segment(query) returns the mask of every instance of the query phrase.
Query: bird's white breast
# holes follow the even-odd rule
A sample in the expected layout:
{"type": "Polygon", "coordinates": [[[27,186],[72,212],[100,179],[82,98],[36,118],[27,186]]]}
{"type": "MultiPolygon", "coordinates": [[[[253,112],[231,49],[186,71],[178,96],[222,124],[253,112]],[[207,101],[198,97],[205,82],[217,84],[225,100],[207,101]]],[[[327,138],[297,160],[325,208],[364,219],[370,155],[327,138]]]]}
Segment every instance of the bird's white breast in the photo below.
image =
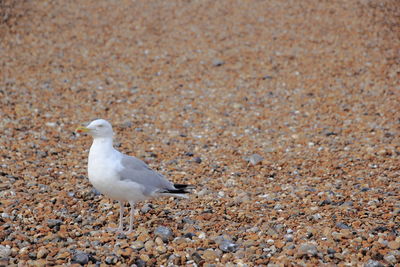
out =
{"type": "Polygon", "coordinates": [[[103,194],[113,199],[128,201],[140,201],[146,199],[147,197],[143,195],[143,187],[140,185],[131,181],[124,181],[120,179],[119,174],[122,167],[121,162],[122,154],[117,151],[113,148],[94,142],[89,152],[88,169],[88,174],[89,180],[95,188],[103,194]]]}

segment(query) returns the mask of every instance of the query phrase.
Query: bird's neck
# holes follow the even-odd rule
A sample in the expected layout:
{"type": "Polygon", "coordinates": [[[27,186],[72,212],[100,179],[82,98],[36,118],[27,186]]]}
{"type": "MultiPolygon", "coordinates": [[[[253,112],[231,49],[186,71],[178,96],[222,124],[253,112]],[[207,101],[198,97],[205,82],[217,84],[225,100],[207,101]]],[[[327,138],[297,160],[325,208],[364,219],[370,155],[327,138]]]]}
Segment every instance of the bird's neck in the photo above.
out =
{"type": "Polygon", "coordinates": [[[107,138],[101,137],[96,137],[98,138],[94,138],[92,145],[90,149],[90,154],[94,153],[95,154],[100,154],[109,152],[112,150],[114,150],[113,145],[113,138],[111,137],[105,137],[107,138]]]}

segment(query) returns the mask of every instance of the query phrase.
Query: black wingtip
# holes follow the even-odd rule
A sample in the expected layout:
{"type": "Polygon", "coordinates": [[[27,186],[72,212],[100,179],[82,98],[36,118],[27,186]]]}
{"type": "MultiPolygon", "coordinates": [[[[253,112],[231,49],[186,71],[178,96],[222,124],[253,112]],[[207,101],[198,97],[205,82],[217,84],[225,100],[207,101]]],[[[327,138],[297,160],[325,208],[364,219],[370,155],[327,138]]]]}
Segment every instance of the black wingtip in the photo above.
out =
{"type": "Polygon", "coordinates": [[[194,189],[196,187],[192,185],[182,184],[174,184],[174,187],[177,189],[186,189],[186,190],[190,189],[194,189]]]}
{"type": "Polygon", "coordinates": [[[162,192],[162,193],[175,194],[185,194],[192,193],[188,190],[192,189],[196,188],[195,187],[191,185],[181,184],[174,184],[175,189],[168,189],[162,192]]]}

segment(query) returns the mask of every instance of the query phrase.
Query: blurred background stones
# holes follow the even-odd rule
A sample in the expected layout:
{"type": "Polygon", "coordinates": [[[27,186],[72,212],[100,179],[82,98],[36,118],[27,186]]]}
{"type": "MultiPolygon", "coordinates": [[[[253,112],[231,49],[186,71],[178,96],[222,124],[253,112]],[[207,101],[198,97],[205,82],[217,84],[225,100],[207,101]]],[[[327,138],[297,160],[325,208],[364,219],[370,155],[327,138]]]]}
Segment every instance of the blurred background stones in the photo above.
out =
{"type": "Polygon", "coordinates": [[[399,106],[400,93],[399,30],[400,5],[397,0],[311,1],[179,1],[5,1],[0,1],[0,265],[11,266],[85,265],[158,266],[257,266],[304,265],[395,266],[400,261],[399,106]],[[118,205],[95,191],[87,180],[86,165],[91,139],[73,132],[75,128],[96,118],[103,118],[112,122],[117,134],[115,144],[122,152],[139,157],[174,182],[195,184],[197,188],[189,200],[158,199],[138,204],[133,233],[116,235],[105,230],[118,220],[118,205]]]}

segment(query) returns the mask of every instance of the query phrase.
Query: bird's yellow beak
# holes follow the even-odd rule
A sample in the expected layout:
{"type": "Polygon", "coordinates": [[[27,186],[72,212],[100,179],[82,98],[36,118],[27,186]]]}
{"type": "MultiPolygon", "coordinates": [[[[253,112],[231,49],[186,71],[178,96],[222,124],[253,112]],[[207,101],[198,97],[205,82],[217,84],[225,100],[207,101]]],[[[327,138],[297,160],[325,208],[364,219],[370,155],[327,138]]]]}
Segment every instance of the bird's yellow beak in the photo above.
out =
{"type": "Polygon", "coordinates": [[[86,133],[90,131],[90,129],[87,129],[89,128],[83,126],[79,126],[75,131],[78,133],[86,133]]]}

